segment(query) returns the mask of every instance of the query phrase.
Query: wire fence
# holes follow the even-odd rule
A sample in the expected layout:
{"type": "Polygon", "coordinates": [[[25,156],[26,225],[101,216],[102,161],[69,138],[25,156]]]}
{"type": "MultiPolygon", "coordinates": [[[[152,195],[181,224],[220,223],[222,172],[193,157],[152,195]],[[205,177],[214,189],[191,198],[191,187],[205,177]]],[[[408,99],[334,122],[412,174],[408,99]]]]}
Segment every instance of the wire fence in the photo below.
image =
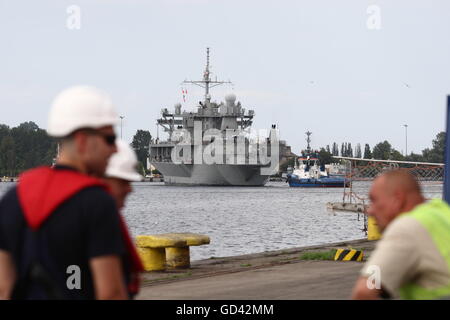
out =
{"type": "Polygon", "coordinates": [[[362,231],[367,234],[367,216],[365,214],[369,204],[368,192],[367,188],[361,189],[354,187],[353,182],[362,181],[370,181],[387,171],[398,169],[404,169],[409,171],[416,179],[422,183],[431,184],[442,184],[444,179],[444,164],[436,163],[412,162],[403,161],[383,160],[365,159],[342,157],[335,157],[342,160],[343,170],[345,177],[351,181],[350,186],[343,189],[343,195],[342,202],[336,203],[327,203],[328,208],[334,211],[345,211],[358,213],[358,221],[360,221],[360,214],[363,214],[363,226],[362,231]]]}
{"type": "Polygon", "coordinates": [[[397,169],[403,169],[408,171],[420,181],[443,181],[444,177],[444,164],[423,163],[407,162],[393,162],[388,160],[384,161],[375,161],[347,160],[343,160],[347,169],[347,177],[353,181],[364,180],[372,180],[384,172],[397,169]]]}

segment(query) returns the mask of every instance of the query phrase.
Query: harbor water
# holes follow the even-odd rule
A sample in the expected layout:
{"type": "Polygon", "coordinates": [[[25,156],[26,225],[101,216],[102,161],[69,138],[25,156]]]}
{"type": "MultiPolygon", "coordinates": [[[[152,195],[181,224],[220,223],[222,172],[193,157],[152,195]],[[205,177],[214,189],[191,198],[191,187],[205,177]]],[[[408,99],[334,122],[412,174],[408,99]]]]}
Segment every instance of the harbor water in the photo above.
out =
{"type": "MultiPolygon", "coordinates": [[[[343,188],[290,188],[285,182],[270,182],[263,187],[207,187],[167,186],[162,183],[133,183],[133,193],[129,196],[123,213],[133,236],[141,234],[151,234],[175,232],[190,232],[206,234],[211,237],[211,244],[192,248],[191,253],[192,260],[229,256],[260,252],[363,238],[363,216],[355,213],[332,212],[326,209],[326,203],[342,201],[343,188]]],[[[427,198],[440,198],[442,194],[442,184],[431,182],[424,182],[422,187],[427,198]]],[[[353,190],[360,196],[366,196],[370,185],[369,181],[354,182],[353,190]]],[[[0,183],[0,197],[10,187],[14,183],[0,183]]]]}

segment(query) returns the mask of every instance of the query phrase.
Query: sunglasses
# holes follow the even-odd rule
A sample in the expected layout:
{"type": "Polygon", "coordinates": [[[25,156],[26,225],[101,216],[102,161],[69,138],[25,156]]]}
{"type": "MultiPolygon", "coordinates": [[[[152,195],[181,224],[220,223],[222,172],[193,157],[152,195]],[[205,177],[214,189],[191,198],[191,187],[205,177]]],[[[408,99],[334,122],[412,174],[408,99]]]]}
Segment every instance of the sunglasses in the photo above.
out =
{"type": "Polygon", "coordinates": [[[104,139],[105,143],[109,145],[110,146],[114,146],[117,136],[114,134],[106,134],[94,129],[84,129],[83,131],[91,135],[98,135],[102,137],[104,139]]]}
{"type": "Polygon", "coordinates": [[[110,146],[114,146],[115,144],[116,139],[116,135],[114,134],[109,135],[105,134],[100,134],[103,138],[107,145],[108,144],[110,146]]]}

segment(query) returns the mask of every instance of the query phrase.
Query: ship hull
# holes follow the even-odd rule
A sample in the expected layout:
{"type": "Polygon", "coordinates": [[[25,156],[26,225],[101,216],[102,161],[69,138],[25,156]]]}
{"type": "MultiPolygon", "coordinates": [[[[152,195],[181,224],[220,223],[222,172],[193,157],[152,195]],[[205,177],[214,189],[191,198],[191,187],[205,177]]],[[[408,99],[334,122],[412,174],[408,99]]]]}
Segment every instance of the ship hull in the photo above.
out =
{"type": "Polygon", "coordinates": [[[224,164],[220,165],[194,164],[176,164],[169,162],[152,162],[156,169],[162,173],[164,177],[164,181],[166,185],[197,185],[220,186],[264,186],[270,176],[268,175],[261,175],[260,170],[261,166],[255,165],[238,165],[224,164]]]}
{"type": "Polygon", "coordinates": [[[340,177],[326,178],[320,178],[316,179],[314,178],[304,179],[300,179],[294,176],[288,176],[288,182],[290,187],[314,188],[341,188],[350,186],[350,180],[345,179],[340,177]]]}

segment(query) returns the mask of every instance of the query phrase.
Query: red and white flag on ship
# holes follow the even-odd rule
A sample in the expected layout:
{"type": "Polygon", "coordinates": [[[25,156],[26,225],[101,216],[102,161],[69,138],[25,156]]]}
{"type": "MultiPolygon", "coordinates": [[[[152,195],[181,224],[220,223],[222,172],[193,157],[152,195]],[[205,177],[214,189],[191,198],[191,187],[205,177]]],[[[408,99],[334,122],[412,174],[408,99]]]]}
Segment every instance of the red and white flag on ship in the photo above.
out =
{"type": "Polygon", "coordinates": [[[186,102],[186,98],[188,91],[187,93],[187,89],[182,88],[183,101],[186,102]]]}

